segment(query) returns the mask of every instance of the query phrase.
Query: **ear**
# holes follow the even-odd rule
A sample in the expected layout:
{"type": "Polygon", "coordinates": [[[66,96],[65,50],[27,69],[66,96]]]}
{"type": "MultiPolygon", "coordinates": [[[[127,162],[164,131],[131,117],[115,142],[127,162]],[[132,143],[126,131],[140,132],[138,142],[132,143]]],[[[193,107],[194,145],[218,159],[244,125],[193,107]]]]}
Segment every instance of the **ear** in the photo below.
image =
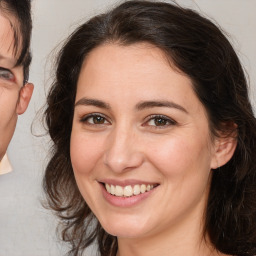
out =
{"type": "Polygon", "coordinates": [[[26,110],[30,101],[33,91],[34,87],[35,86],[31,83],[26,83],[21,89],[19,95],[19,100],[17,104],[16,111],[17,114],[19,115],[23,114],[26,110]]]}
{"type": "Polygon", "coordinates": [[[214,147],[214,155],[212,158],[211,167],[212,169],[216,169],[226,164],[232,157],[235,151],[237,144],[237,130],[236,130],[227,136],[225,136],[217,138],[216,139],[214,147]]]}

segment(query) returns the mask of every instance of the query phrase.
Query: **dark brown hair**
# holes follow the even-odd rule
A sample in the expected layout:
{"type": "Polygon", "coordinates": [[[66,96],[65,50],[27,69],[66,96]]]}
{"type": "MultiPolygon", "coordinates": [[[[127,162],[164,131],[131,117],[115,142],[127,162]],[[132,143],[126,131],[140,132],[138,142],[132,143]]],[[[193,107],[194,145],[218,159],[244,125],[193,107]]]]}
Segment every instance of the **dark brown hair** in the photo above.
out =
{"type": "Polygon", "coordinates": [[[32,27],[31,10],[31,4],[30,0],[0,0],[0,10],[6,15],[7,19],[9,14],[13,15],[17,21],[13,25],[12,21],[11,23],[13,27],[14,35],[14,48],[15,54],[19,54],[17,57],[17,61],[16,65],[22,65],[24,68],[24,84],[28,81],[29,72],[29,68],[31,61],[30,44],[32,27]]]}
{"type": "Polygon", "coordinates": [[[176,5],[161,2],[141,1],[126,1],[107,13],[95,17],[79,27],[68,39],[59,53],[56,64],[56,76],[47,99],[47,108],[45,112],[45,118],[49,133],[53,142],[52,156],[46,169],[43,186],[48,199],[49,206],[57,213],[63,224],[62,237],[64,241],[70,242],[72,247],[69,255],[81,255],[85,248],[95,241],[97,241],[101,255],[115,255],[117,248],[117,242],[116,238],[106,233],[96,219],[79,192],[75,180],[70,159],[70,139],[76,91],[76,86],[81,66],[87,55],[95,48],[102,44],[112,42],[122,45],[129,45],[140,42],[147,42],[160,48],[176,67],[191,78],[195,92],[207,111],[212,135],[234,133],[234,127],[237,126],[236,130],[237,148],[231,160],[225,165],[213,171],[211,187],[206,211],[205,230],[215,248],[223,253],[244,256],[251,256],[256,255],[256,121],[248,97],[247,84],[243,69],[233,48],[220,29],[210,21],[194,11],[176,5]]]}

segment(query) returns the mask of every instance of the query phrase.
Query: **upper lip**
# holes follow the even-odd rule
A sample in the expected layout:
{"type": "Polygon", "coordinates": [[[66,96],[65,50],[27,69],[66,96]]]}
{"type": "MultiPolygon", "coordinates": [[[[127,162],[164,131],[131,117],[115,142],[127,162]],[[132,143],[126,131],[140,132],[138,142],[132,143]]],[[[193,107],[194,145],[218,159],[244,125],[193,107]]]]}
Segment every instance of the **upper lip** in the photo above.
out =
{"type": "Polygon", "coordinates": [[[118,185],[123,187],[131,185],[131,186],[136,185],[143,185],[141,184],[150,185],[156,185],[160,184],[156,182],[145,181],[133,179],[120,180],[112,179],[101,179],[103,180],[98,180],[99,183],[101,183],[113,185],[117,186],[118,185]]]}

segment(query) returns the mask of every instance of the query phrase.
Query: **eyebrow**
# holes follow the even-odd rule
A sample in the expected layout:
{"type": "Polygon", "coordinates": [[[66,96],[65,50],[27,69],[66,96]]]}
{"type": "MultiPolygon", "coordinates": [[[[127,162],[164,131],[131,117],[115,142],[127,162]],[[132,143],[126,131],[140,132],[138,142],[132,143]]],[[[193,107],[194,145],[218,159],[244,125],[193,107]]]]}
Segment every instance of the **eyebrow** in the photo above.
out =
{"type": "MultiPolygon", "coordinates": [[[[138,102],[140,103],[136,104],[135,109],[140,110],[138,111],[150,108],[159,107],[163,107],[174,108],[180,110],[185,113],[188,113],[188,111],[183,107],[178,104],[175,103],[170,101],[159,101],[155,100],[157,101],[148,101],[138,102]]],[[[97,99],[82,98],[75,103],[75,107],[80,105],[89,106],[96,106],[96,107],[109,110],[111,108],[109,104],[97,99]]]]}
{"type": "Polygon", "coordinates": [[[75,107],[80,105],[89,106],[95,106],[99,108],[108,109],[110,109],[110,105],[100,100],[94,99],[84,98],[82,98],[75,103],[75,107]]]}
{"type": "Polygon", "coordinates": [[[178,104],[170,101],[161,101],[155,100],[157,101],[148,101],[138,102],[140,103],[136,104],[136,108],[137,110],[141,110],[150,108],[159,107],[163,107],[174,108],[180,110],[185,113],[189,113],[188,112],[185,108],[178,104]]]}

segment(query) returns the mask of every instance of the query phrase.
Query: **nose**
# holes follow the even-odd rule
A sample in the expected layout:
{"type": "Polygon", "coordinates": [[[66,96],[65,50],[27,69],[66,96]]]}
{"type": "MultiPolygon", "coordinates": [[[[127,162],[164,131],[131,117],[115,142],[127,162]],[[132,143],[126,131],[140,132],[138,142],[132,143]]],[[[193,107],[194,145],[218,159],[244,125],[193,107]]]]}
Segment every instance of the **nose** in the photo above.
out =
{"type": "Polygon", "coordinates": [[[104,164],[108,166],[113,172],[120,173],[137,168],[143,164],[144,158],[144,154],[140,149],[139,136],[134,131],[126,129],[117,129],[111,133],[108,138],[107,148],[104,154],[104,164]]]}

